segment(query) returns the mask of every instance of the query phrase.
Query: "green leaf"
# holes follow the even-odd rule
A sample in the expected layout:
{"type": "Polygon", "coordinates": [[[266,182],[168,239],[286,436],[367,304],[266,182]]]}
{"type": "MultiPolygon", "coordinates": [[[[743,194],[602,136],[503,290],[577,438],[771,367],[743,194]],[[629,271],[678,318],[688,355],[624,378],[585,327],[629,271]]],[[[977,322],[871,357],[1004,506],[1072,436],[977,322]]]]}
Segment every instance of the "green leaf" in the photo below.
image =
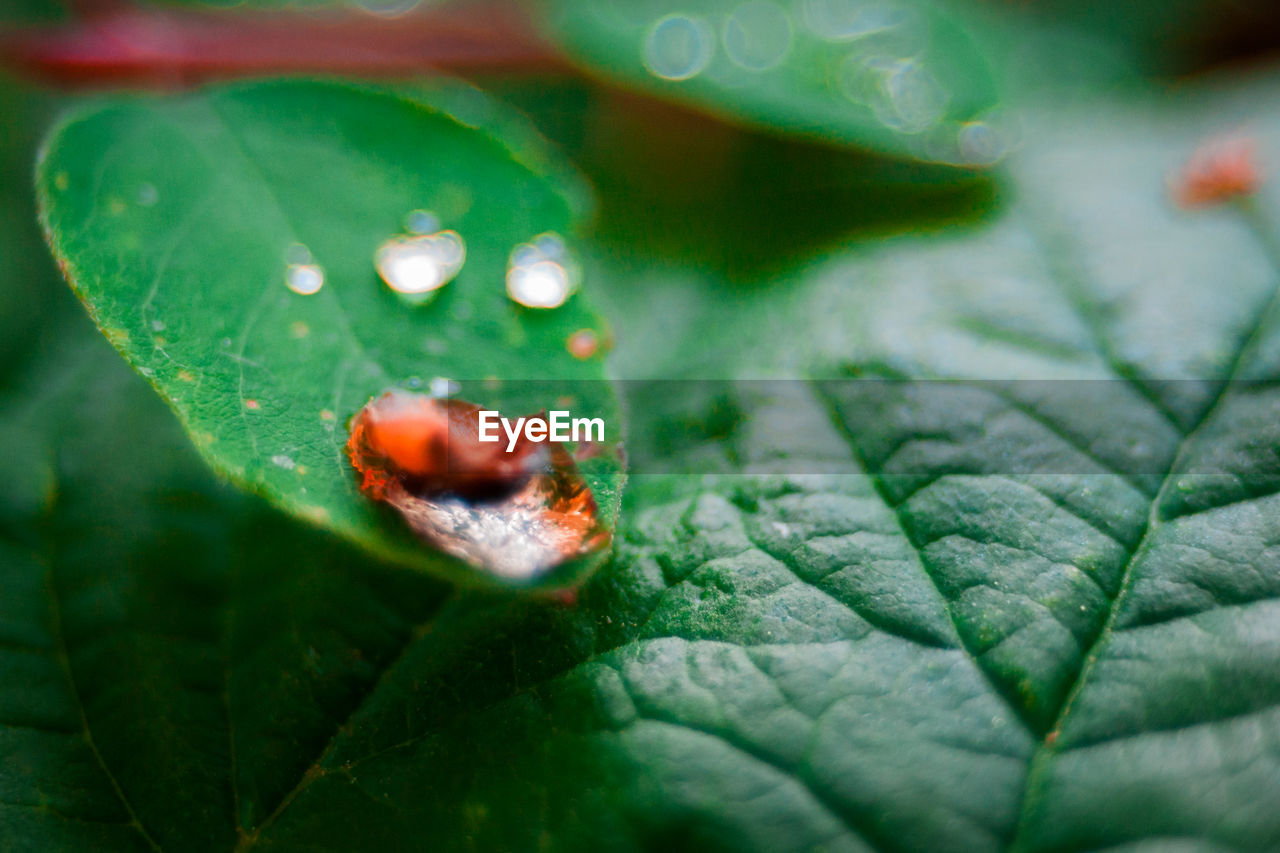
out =
{"type": "MultiPolygon", "coordinates": [[[[348,419],[373,396],[391,387],[426,389],[434,379],[454,380],[457,396],[512,414],[531,414],[569,396],[574,416],[604,416],[615,442],[620,425],[599,358],[578,361],[565,346],[574,331],[601,328],[580,294],[559,309],[540,312],[519,307],[506,296],[504,277],[511,249],[543,231],[570,234],[582,212],[580,189],[558,182],[565,174],[526,133],[497,137],[474,127],[507,124],[477,91],[448,86],[414,99],[369,89],[313,82],[273,82],[243,85],[161,100],[131,99],[100,105],[66,120],[52,133],[38,168],[38,186],[47,233],[64,271],[106,336],[170,403],[205,457],[219,470],[294,515],[329,528],[377,553],[469,583],[486,576],[422,547],[399,521],[361,495],[343,450],[348,419]],[[427,305],[408,305],[381,283],[373,255],[415,209],[428,209],[466,240],[466,262],[455,280],[427,305]],[[325,276],[320,292],[305,296],[286,287],[287,253],[308,252],[325,276]],[[470,127],[432,104],[465,116],[470,127]]],[[[622,475],[618,461],[607,453],[582,465],[608,524],[616,511],[622,475]]]]}
{"type": "MultiPolygon", "coordinates": [[[[38,464],[53,484],[3,508],[0,641],[0,783],[6,828],[29,849],[330,850],[444,849],[971,850],[1271,850],[1280,845],[1280,760],[1274,745],[1280,699],[1278,617],[1280,341],[1274,183],[1250,204],[1181,212],[1166,201],[1166,181],[1206,134],[1247,124],[1263,152],[1280,150],[1276,80],[1165,100],[1065,109],[1034,119],[996,210],[953,201],[954,224],[933,232],[851,240],[808,264],[750,277],[714,261],[695,264],[661,238],[620,257],[604,222],[596,266],[618,322],[622,376],[785,377],[787,381],[726,385],[738,413],[686,461],[721,475],[635,476],[614,559],[590,580],[574,606],[441,588],[417,573],[392,571],[211,482],[158,402],[83,330],[37,354],[26,385],[3,398],[7,484],[38,464]],[[849,372],[947,382],[847,382],[849,372]],[[655,353],[653,329],[687,344],[655,353]]],[[[670,410],[632,410],[632,436],[648,437],[670,410]]],[[[781,254],[795,253],[794,231],[757,235],[781,254]]],[[[699,399],[672,395],[670,404],[696,421],[699,399]]],[[[681,232],[675,204],[651,228],[681,232]]],[[[779,188],[733,179],[736,195],[779,188]]]]}
{"type": "Polygon", "coordinates": [[[580,62],[619,82],[763,127],[927,161],[986,166],[1002,154],[997,132],[986,121],[999,103],[990,72],[969,35],[938,6],[925,0],[870,8],[846,3],[783,4],[765,0],[742,3],[715,0],[678,4],[663,0],[623,3],[595,3],[572,0],[546,0],[547,29],[580,62]]]}

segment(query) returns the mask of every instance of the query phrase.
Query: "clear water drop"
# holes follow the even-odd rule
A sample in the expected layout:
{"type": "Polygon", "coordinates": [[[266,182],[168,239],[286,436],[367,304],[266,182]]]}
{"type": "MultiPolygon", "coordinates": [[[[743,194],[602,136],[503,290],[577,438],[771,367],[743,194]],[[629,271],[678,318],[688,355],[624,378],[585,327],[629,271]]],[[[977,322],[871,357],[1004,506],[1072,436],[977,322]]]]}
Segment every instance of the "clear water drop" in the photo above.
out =
{"type": "Polygon", "coordinates": [[[409,13],[419,6],[422,0],[356,0],[356,4],[363,10],[369,13],[380,17],[391,18],[399,17],[409,13]]]}
{"type": "Polygon", "coordinates": [[[789,51],[792,41],[792,25],[790,15],[770,0],[751,0],[736,8],[726,21],[723,39],[726,54],[735,64],[752,71],[764,71],[780,63],[789,51]]]}
{"type": "Polygon", "coordinates": [[[379,274],[388,287],[408,301],[418,304],[431,299],[437,290],[452,280],[464,265],[466,257],[465,242],[456,231],[447,230],[429,234],[409,237],[399,236],[389,239],[380,246],[375,255],[375,265],[379,274]]]}
{"type": "Polygon", "coordinates": [[[968,165],[987,166],[994,164],[1003,158],[1007,150],[1007,144],[1001,133],[991,125],[982,121],[972,121],[962,125],[958,135],[959,149],[962,161],[968,165]]]}
{"type": "Polygon", "coordinates": [[[434,377],[429,384],[429,392],[432,397],[437,398],[445,398],[457,393],[460,389],[459,383],[444,377],[434,377]]]}
{"type": "Polygon", "coordinates": [[[860,52],[853,52],[846,60],[842,67],[840,76],[845,95],[854,101],[869,107],[881,123],[894,130],[908,134],[921,133],[937,125],[944,116],[948,100],[947,94],[934,76],[919,60],[881,55],[866,57],[860,52]]]}
{"type": "Polygon", "coordinates": [[[324,284],[324,273],[320,266],[313,264],[290,264],[286,270],[286,283],[290,290],[301,295],[312,295],[319,292],[324,284]]]}
{"type": "Polygon", "coordinates": [[[284,256],[286,264],[293,265],[298,265],[309,264],[313,261],[313,257],[307,246],[300,243],[291,243],[285,250],[284,256]]]}
{"type": "Polygon", "coordinates": [[[511,252],[506,279],[507,291],[511,299],[525,307],[547,309],[560,307],[576,291],[580,278],[580,269],[570,254],[562,236],[547,231],[516,247],[511,252]]]}
{"type": "Polygon", "coordinates": [[[706,69],[713,56],[715,41],[714,33],[710,25],[701,18],[673,13],[660,19],[651,27],[642,47],[642,56],[645,67],[655,76],[663,79],[677,81],[686,80],[696,76],[706,69]]]}
{"type": "Polygon", "coordinates": [[[848,41],[908,28],[915,23],[915,17],[910,9],[888,3],[868,3],[863,0],[805,0],[803,7],[803,17],[806,27],[818,37],[831,41],[848,41]]]}
{"type": "Polygon", "coordinates": [[[405,229],[409,234],[424,235],[433,233],[441,230],[440,221],[437,215],[431,211],[423,209],[416,209],[405,215],[404,224],[405,229]]]}

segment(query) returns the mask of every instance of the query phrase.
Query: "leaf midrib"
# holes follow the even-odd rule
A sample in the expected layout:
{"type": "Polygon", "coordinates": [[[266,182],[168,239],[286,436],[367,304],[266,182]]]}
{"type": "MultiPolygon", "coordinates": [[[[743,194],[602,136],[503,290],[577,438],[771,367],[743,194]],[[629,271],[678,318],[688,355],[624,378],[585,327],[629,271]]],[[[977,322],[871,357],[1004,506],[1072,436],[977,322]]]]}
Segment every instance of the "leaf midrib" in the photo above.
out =
{"type": "MultiPolygon", "coordinates": [[[[1046,766],[1059,751],[1055,744],[1098,659],[1098,651],[1111,636],[1123,602],[1132,588],[1133,568],[1151,547],[1155,531],[1161,527],[1160,506],[1166,490],[1180,469],[1180,465],[1202,429],[1209,424],[1230,395],[1230,391],[1256,346],[1269,318],[1280,305],[1280,279],[1276,280],[1270,292],[1262,302],[1236,348],[1226,374],[1212,399],[1189,429],[1185,430],[1149,506],[1147,518],[1137,544],[1128,552],[1115,597],[1109,603],[1105,621],[1081,658],[1082,662],[1053,722],[1030,758],[1015,833],[1007,849],[1013,851],[1028,849],[1025,835],[1034,812],[1035,794],[1046,766]]],[[[1280,274],[1280,262],[1260,211],[1251,199],[1232,206],[1242,218],[1248,232],[1261,247],[1275,274],[1280,274]]],[[[1118,371],[1118,376],[1145,396],[1150,396],[1144,384],[1129,371],[1118,371]]],[[[1090,313],[1081,313],[1081,318],[1097,341],[1105,341],[1105,336],[1090,313]]],[[[1109,344],[1100,354],[1110,362],[1114,359],[1109,344]]],[[[1067,286],[1068,291],[1077,291],[1075,286],[1067,286]]],[[[1075,293],[1073,299],[1079,299],[1081,294],[1075,293]]]]}

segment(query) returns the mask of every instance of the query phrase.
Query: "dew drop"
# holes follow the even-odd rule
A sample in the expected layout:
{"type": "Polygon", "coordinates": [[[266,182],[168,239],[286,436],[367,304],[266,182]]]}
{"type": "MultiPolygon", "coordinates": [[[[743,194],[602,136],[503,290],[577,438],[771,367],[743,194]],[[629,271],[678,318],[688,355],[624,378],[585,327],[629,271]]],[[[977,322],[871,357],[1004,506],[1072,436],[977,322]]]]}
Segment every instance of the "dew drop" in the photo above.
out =
{"type": "Polygon", "coordinates": [[[711,26],[703,19],[686,15],[674,14],[659,19],[651,28],[644,42],[642,54],[644,65],[656,77],[676,81],[686,80],[698,75],[709,65],[714,51],[715,37],[711,26]]]}
{"type": "Polygon", "coordinates": [[[434,377],[429,384],[429,391],[431,396],[435,398],[445,398],[457,393],[460,387],[457,382],[444,377],[434,377]]]}
{"type": "Polygon", "coordinates": [[[906,28],[915,22],[910,9],[888,4],[869,4],[860,0],[805,0],[803,7],[804,22],[808,29],[821,38],[832,41],[845,41],[859,39],[897,29],[906,28]]]}
{"type": "Polygon", "coordinates": [[[346,451],[360,478],[360,489],[369,497],[395,507],[413,532],[428,544],[493,575],[514,580],[530,580],[571,559],[601,550],[609,544],[610,534],[600,521],[594,496],[566,450],[557,443],[522,441],[509,453],[504,443],[478,442],[478,406],[458,399],[440,400],[404,391],[388,391],[365,406],[353,420],[346,451]]]}
{"type": "Polygon", "coordinates": [[[961,158],[966,164],[984,166],[992,165],[1004,157],[1006,150],[1006,144],[1002,134],[988,123],[980,121],[973,121],[962,124],[958,136],[959,147],[961,158]]]}
{"type": "Polygon", "coordinates": [[[441,229],[440,221],[437,215],[431,211],[423,209],[419,209],[409,212],[404,219],[404,227],[408,233],[416,235],[424,235],[436,232],[441,229]]]}
{"type": "Polygon", "coordinates": [[[386,285],[407,301],[417,304],[427,301],[434,297],[436,291],[454,278],[465,264],[466,252],[464,240],[456,231],[447,230],[425,235],[393,237],[382,244],[375,254],[375,266],[386,285]]]}
{"type": "Polygon", "coordinates": [[[841,70],[842,86],[847,97],[870,108],[883,125],[903,133],[916,134],[935,126],[942,118],[947,105],[948,96],[936,79],[918,60],[878,55],[866,57],[856,52],[848,57],[841,70]]]}
{"type": "Polygon", "coordinates": [[[526,307],[547,309],[561,307],[577,288],[581,271],[571,257],[563,240],[559,235],[549,232],[536,236],[527,243],[516,246],[511,253],[506,279],[507,292],[511,299],[526,307]]]}
{"type": "Polygon", "coordinates": [[[770,0],[751,0],[736,8],[726,22],[723,39],[726,54],[735,64],[752,71],[762,71],[774,67],[782,61],[790,48],[792,40],[792,26],[790,16],[770,0]]]}
{"type": "Polygon", "coordinates": [[[260,410],[261,405],[256,399],[246,399],[244,402],[244,407],[249,410],[254,411],[260,410]]]}
{"type": "Polygon", "coordinates": [[[324,283],[324,274],[322,269],[319,265],[302,263],[304,264],[291,264],[286,269],[286,283],[290,290],[301,295],[312,295],[320,291],[324,283]]]}
{"type": "Polygon", "coordinates": [[[167,326],[162,320],[157,319],[151,321],[150,326],[153,331],[158,332],[166,331],[167,326]]]}
{"type": "Polygon", "coordinates": [[[302,265],[312,263],[313,257],[308,247],[300,243],[292,243],[285,249],[284,256],[287,265],[302,265]]]}
{"type": "Polygon", "coordinates": [[[420,4],[422,0],[356,0],[356,5],[364,11],[377,16],[387,18],[393,18],[402,16],[412,11],[420,4]]]}
{"type": "Polygon", "coordinates": [[[142,183],[139,188],[137,199],[138,204],[144,207],[150,207],[155,205],[158,201],[159,196],[157,188],[153,184],[147,183],[142,183]]]}
{"type": "Polygon", "coordinates": [[[278,454],[271,457],[272,463],[281,468],[288,470],[293,470],[296,466],[296,464],[292,458],[286,455],[278,454]]]}

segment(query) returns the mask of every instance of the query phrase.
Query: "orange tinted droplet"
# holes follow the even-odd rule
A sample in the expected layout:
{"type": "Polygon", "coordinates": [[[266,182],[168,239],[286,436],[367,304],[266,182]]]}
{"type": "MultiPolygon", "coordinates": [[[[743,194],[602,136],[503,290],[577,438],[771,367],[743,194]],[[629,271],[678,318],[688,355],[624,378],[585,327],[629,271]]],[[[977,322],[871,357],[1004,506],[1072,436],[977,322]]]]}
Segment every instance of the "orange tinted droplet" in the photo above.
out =
{"type": "Polygon", "coordinates": [[[595,500],[569,454],[559,444],[532,442],[522,436],[509,452],[506,437],[496,442],[479,441],[479,406],[457,399],[442,399],[401,391],[388,391],[368,404],[353,418],[347,451],[366,495],[395,507],[417,535],[431,545],[497,575],[515,579],[532,578],[563,562],[607,546],[611,537],[599,520],[595,500]]]}
{"type": "Polygon", "coordinates": [[[1187,208],[1204,206],[1221,203],[1237,197],[1255,193],[1262,181],[1262,174],[1257,162],[1255,140],[1246,136],[1227,136],[1208,140],[1197,149],[1173,181],[1172,192],[1174,200],[1179,206],[1187,208]]]}
{"type": "Polygon", "coordinates": [[[596,333],[590,329],[582,329],[573,333],[566,342],[566,346],[571,355],[580,360],[587,360],[596,354],[599,348],[599,343],[596,333]]]}
{"type": "Polygon", "coordinates": [[[254,399],[245,399],[244,402],[244,407],[249,410],[259,410],[261,407],[260,403],[254,399]]]}

